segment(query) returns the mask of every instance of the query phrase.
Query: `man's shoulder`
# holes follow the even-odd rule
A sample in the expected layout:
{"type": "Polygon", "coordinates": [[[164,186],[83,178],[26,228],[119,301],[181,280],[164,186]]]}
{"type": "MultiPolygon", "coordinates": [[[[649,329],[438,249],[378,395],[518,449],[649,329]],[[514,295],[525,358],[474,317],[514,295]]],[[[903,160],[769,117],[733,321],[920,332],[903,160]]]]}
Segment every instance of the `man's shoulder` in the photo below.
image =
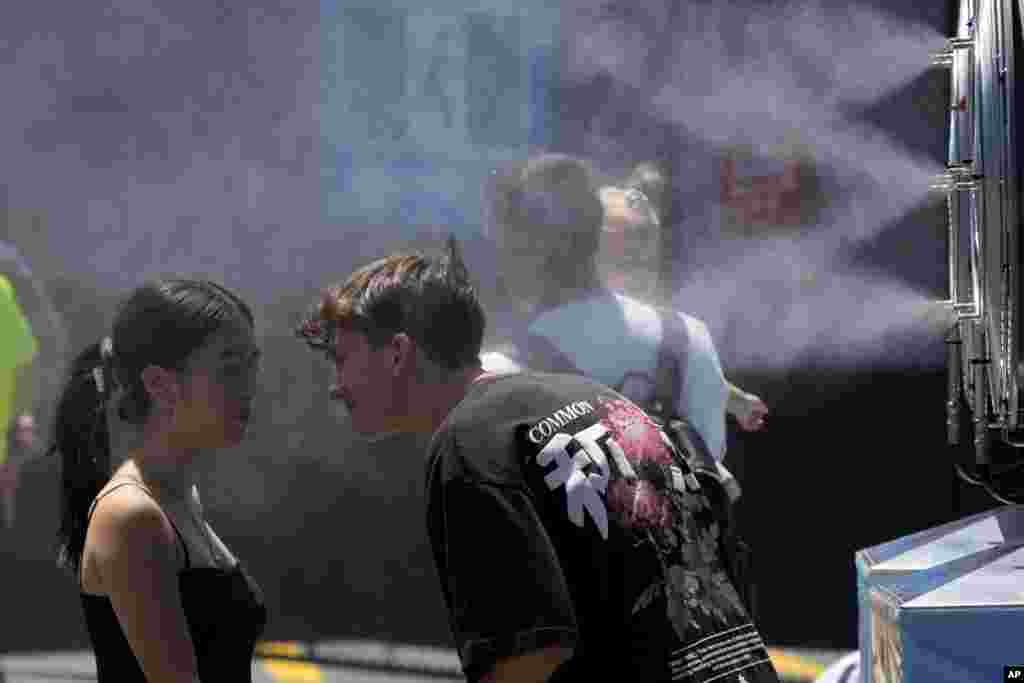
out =
{"type": "Polygon", "coordinates": [[[435,435],[435,443],[456,440],[461,448],[470,443],[478,445],[485,440],[497,441],[514,439],[514,432],[519,426],[534,424],[573,401],[594,400],[603,395],[618,396],[613,390],[601,383],[581,375],[523,371],[500,374],[486,379],[471,388],[464,399],[452,411],[443,425],[435,435]]]}
{"type": "Polygon", "coordinates": [[[532,448],[520,438],[533,426],[568,406],[585,401],[592,405],[603,392],[611,392],[605,386],[581,376],[530,372],[526,371],[499,375],[484,380],[472,387],[467,395],[449,415],[446,421],[434,435],[428,453],[428,476],[431,481],[447,482],[456,479],[504,484],[522,484],[522,463],[532,448]]]}
{"type": "Polygon", "coordinates": [[[660,342],[666,335],[677,338],[677,345],[690,339],[710,339],[711,335],[708,326],[703,320],[692,314],[676,308],[646,302],[617,292],[615,296],[623,311],[625,318],[633,330],[653,326],[659,331],[653,334],[660,342]]]}
{"type": "Polygon", "coordinates": [[[612,339],[625,340],[645,339],[656,340],[660,324],[658,311],[648,303],[610,290],[605,290],[552,309],[537,317],[530,325],[530,331],[561,343],[581,342],[581,330],[589,330],[590,334],[582,337],[593,336],[594,332],[600,330],[600,337],[606,340],[612,339]]]}
{"type": "Polygon", "coordinates": [[[541,372],[518,370],[500,372],[472,387],[464,399],[452,412],[447,423],[449,429],[456,429],[478,421],[497,417],[512,418],[520,416],[527,421],[536,412],[545,410],[547,406],[583,393],[598,393],[611,390],[599,382],[578,374],[541,372]]]}
{"type": "Polygon", "coordinates": [[[695,315],[682,310],[660,304],[656,304],[634,298],[617,292],[613,295],[628,316],[637,319],[657,319],[683,325],[691,332],[706,333],[708,329],[706,323],[695,315]]]}
{"type": "Polygon", "coordinates": [[[688,313],[681,311],[673,311],[676,318],[686,325],[692,334],[710,335],[708,325],[702,320],[688,313]]]}

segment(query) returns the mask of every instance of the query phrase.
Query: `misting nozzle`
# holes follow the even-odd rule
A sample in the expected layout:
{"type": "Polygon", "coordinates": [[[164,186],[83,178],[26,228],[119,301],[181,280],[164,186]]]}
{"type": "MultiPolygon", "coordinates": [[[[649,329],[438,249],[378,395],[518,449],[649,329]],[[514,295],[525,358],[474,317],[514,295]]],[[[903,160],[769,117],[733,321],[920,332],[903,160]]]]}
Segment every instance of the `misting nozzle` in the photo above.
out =
{"type": "Polygon", "coordinates": [[[968,191],[978,189],[984,175],[974,173],[972,162],[966,162],[962,164],[952,164],[948,166],[947,172],[934,177],[929,186],[932,191],[948,193],[955,191],[968,191]]]}
{"type": "Polygon", "coordinates": [[[972,49],[974,44],[973,38],[951,38],[947,40],[945,49],[930,54],[930,62],[932,66],[941,66],[952,67],[954,60],[954,55],[957,50],[964,49],[972,49]]]}

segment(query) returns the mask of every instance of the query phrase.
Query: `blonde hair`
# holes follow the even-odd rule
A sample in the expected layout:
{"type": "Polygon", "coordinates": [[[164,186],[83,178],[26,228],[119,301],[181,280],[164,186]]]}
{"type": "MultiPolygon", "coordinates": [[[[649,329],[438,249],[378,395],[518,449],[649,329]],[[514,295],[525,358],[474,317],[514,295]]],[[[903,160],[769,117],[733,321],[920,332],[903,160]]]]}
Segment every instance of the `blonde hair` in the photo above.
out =
{"type": "Polygon", "coordinates": [[[605,186],[600,189],[599,194],[604,211],[604,230],[624,230],[634,228],[643,228],[654,227],[660,230],[661,224],[657,211],[648,197],[642,191],[632,188],[624,188],[613,186],[605,186]]]}

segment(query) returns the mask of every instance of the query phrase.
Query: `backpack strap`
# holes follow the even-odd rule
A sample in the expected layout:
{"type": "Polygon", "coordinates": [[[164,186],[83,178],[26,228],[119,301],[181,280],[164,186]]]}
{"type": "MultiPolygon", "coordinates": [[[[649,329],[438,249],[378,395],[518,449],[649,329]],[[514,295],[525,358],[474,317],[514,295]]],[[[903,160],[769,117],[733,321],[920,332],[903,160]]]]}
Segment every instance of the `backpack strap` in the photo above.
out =
{"type": "MultiPolygon", "coordinates": [[[[755,611],[755,599],[751,568],[751,554],[748,546],[736,535],[733,504],[716,462],[701,435],[678,409],[685,381],[685,361],[689,352],[689,336],[685,321],[673,312],[658,308],[658,314],[662,321],[662,336],[657,349],[654,388],[649,402],[641,408],[658,422],[680,453],[674,455],[682,458],[699,482],[718,524],[721,536],[719,542],[724,566],[752,618],[755,611]]],[[[582,374],[565,353],[546,337],[535,333],[529,333],[520,338],[520,343],[510,350],[515,360],[530,369],[542,372],[582,374]]],[[[651,382],[647,372],[627,371],[615,390],[620,392],[629,378],[635,375],[651,382]]]]}
{"type": "MultiPolygon", "coordinates": [[[[685,366],[678,360],[687,358],[689,350],[689,337],[684,320],[672,312],[658,309],[662,322],[663,333],[658,352],[657,374],[651,408],[656,408],[661,403],[660,419],[664,420],[665,432],[693,458],[689,463],[712,509],[712,513],[718,522],[721,536],[719,542],[725,569],[752,619],[756,618],[756,589],[753,579],[751,548],[737,535],[734,504],[735,498],[728,482],[724,480],[717,463],[700,434],[684,416],[677,414],[685,378],[685,366]]],[[[733,479],[731,486],[735,487],[737,483],[733,479]]]]}
{"type": "Polygon", "coordinates": [[[657,312],[662,323],[662,333],[656,354],[656,364],[654,388],[650,408],[653,412],[666,419],[678,417],[678,407],[685,381],[685,366],[680,363],[680,357],[686,358],[689,345],[689,336],[682,320],[669,311],[659,308],[657,312]]]}

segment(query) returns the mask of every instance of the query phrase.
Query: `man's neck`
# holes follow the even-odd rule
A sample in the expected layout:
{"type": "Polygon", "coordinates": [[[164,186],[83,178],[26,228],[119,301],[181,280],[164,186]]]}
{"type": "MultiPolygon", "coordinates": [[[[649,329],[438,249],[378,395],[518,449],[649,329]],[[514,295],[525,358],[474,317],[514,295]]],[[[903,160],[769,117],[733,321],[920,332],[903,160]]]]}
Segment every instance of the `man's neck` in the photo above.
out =
{"type": "Polygon", "coordinates": [[[460,373],[449,383],[432,387],[429,392],[433,396],[430,420],[430,432],[434,433],[443,425],[452,411],[464,398],[474,384],[492,375],[481,367],[473,367],[465,370],[460,373]]]}

